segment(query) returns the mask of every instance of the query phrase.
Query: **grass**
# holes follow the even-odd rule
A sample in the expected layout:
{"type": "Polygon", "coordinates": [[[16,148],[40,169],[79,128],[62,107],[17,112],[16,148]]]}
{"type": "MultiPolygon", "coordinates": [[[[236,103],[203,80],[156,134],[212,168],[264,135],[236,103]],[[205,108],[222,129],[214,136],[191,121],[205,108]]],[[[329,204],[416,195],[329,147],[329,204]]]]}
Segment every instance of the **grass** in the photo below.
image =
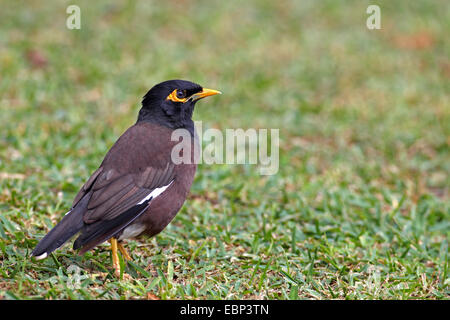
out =
{"type": "Polygon", "coordinates": [[[7,299],[275,299],[449,299],[448,240],[450,225],[449,190],[450,82],[450,7],[447,1],[380,1],[382,30],[367,30],[366,25],[368,1],[276,1],[263,0],[242,2],[148,1],[134,2],[78,1],[43,4],[38,1],[10,1],[2,4],[0,22],[0,298],[7,299]],[[207,128],[280,128],[280,171],[274,176],[261,176],[254,165],[200,165],[187,203],[168,228],[154,239],[128,242],[133,259],[121,280],[113,276],[109,250],[103,245],[80,258],[68,244],[43,261],[28,258],[33,246],[65,214],[78,190],[120,134],[135,121],[141,98],[152,85],[170,78],[185,78],[224,92],[222,96],[199,103],[194,116],[207,128]],[[81,30],[68,30],[65,26],[67,5],[76,3],[81,9],[81,30]]]}

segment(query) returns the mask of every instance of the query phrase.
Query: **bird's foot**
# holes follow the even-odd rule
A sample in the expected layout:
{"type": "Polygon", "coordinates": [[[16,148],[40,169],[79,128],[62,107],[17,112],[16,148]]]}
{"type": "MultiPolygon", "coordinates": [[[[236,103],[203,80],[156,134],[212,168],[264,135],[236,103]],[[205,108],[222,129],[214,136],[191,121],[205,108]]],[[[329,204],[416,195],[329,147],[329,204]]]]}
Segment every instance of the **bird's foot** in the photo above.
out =
{"type": "Polygon", "coordinates": [[[118,248],[120,251],[122,255],[127,261],[131,261],[132,259],[131,257],[123,245],[119,242],[118,243],[118,248]]]}
{"type": "MultiPolygon", "coordinates": [[[[111,238],[110,241],[111,245],[112,257],[113,267],[115,271],[115,275],[119,278],[120,278],[121,274],[120,262],[118,254],[118,248],[125,260],[129,261],[133,259],[131,257],[121,243],[118,242],[116,238],[111,238]]],[[[124,277],[127,274],[123,274],[124,277]]]]}
{"type": "Polygon", "coordinates": [[[111,238],[110,241],[111,245],[112,261],[113,267],[115,271],[115,275],[118,277],[120,277],[120,263],[117,250],[118,248],[118,243],[116,238],[111,238]]]}

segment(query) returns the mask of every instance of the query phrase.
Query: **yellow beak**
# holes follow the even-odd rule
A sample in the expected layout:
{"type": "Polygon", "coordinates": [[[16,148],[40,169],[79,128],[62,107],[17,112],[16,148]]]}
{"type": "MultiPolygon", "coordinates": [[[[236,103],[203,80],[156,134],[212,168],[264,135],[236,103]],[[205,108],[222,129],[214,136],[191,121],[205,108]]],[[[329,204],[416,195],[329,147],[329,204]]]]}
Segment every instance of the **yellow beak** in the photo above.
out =
{"type": "Polygon", "coordinates": [[[204,98],[208,96],[210,96],[218,94],[223,94],[220,91],[211,89],[203,88],[203,90],[202,91],[191,96],[192,100],[195,101],[204,98]]]}

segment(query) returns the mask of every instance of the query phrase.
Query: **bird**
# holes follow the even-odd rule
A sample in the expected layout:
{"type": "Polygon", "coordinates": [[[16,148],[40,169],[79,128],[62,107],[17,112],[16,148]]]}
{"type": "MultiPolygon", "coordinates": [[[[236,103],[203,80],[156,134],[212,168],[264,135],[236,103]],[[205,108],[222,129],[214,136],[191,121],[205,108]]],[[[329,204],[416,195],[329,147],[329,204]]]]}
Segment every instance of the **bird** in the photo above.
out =
{"type": "Polygon", "coordinates": [[[190,81],[177,79],[165,81],[155,85],[144,95],[136,122],[123,133],[109,150],[100,165],[85,182],[75,197],[69,211],[64,216],[38,243],[30,255],[38,260],[44,259],[78,233],[72,247],[81,255],[108,240],[111,245],[112,264],[116,275],[120,275],[119,251],[125,260],[132,259],[122,243],[126,239],[137,238],[143,236],[152,237],[160,233],[174,218],[185,202],[191,187],[197,167],[194,151],[198,138],[192,118],[196,103],[201,99],[222,93],[218,90],[208,89],[190,81]],[[180,153],[186,161],[178,161],[173,150],[180,142],[172,137],[175,130],[184,130],[191,141],[186,145],[194,148],[183,148],[180,153]]]}

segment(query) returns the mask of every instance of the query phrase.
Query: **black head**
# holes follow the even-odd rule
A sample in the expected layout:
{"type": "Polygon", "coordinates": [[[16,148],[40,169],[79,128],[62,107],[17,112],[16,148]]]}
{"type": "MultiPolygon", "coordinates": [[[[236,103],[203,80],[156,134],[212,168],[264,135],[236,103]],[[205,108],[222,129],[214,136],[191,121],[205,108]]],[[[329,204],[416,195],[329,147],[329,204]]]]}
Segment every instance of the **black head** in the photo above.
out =
{"type": "Polygon", "coordinates": [[[220,92],[215,90],[202,88],[200,85],[184,80],[169,80],[156,85],[147,92],[142,101],[142,107],[139,113],[138,121],[147,121],[152,122],[169,127],[174,129],[181,128],[193,129],[193,125],[192,116],[195,104],[198,100],[211,95],[219,94],[220,92]]]}

